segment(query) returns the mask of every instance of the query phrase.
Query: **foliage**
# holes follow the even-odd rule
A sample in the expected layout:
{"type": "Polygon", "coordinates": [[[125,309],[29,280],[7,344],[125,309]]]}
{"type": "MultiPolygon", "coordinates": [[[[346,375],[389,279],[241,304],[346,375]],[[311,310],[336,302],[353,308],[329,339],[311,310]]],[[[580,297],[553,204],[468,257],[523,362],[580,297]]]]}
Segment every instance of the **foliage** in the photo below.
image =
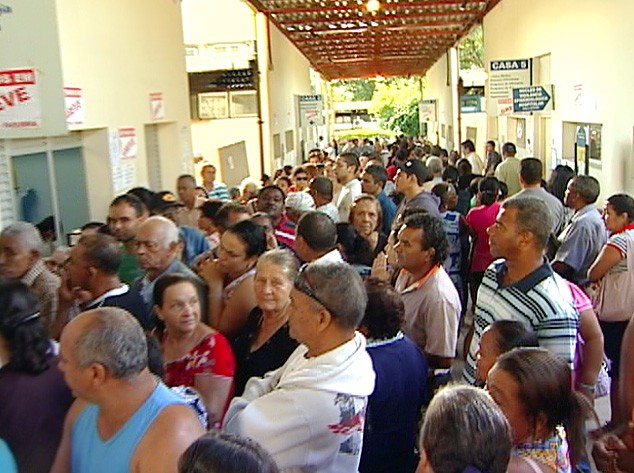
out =
{"type": "Polygon", "coordinates": [[[378,81],[373,98],[373,105],[370,112],[377,116],[382,127],[393,131],[411,136],[419,135],[419,114],[418,103],[421,97],[421,83],[419,77],[397,77],[378,81]]]}
{"type": "Polygon", "coordinates": [[[459,45],[459,55],[460,69],[484,68],[483,36],[483,30],[481,25],[477,25],[471,32],[471,33],[462,40],[459,45]]]}
{"type": "Polygon", "coordinates": [[[371,139],[377,137],[386,138],[391,140],[395,137],[395,133],[391,131],[382,129],[362,128],[358,128],[358,129],[340,130],[335,131],[335,139],[339,140],[346,138],[361,138],[359,139],[367,138],[371,139]]]}
{"type": "Polygon", "coordinates": [[[370,79],[356,79],[354,80],[344,80],[334,81],[332,84],[334,100],[337,101],[371,101],[375,90],[375,81],[370,79]]]}

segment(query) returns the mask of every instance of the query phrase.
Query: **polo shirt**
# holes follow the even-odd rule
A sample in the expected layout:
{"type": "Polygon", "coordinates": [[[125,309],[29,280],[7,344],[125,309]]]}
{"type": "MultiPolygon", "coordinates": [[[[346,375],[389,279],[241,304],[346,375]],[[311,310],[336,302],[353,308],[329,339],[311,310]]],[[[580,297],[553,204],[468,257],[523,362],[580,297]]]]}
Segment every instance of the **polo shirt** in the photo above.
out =
{"type": "Polygon", "coordinates": [[[506,184],[508,188],[508,195],[512,196],[521,191],[521,186],[519,177],[520,169],[520,160],[514,156],[508,156],[497,167],[495,170],[495,177],[506,184]]]}
{"type": "Polygon", "coordinates": [[[486,270],[478,292],[475,311],[474,332],[463,374],[465,380],[471,384],[475,383],[476,354],[482,334],[486,328],[496,320],[516,320],[531,328],[537,335],[540,346],[563,358],[572,367],[575,354],[576,340],[579,323],[579,317],[570,291],[567,287],[565,280],[555,273],[546,262],[524,278],[511,284],[503,286],[503,277],[507,270],[505,260],[500,259],[492,263],[486,270]]]}
{"type": "Polygon", "coordinates": [[[206,188],[207,194],[209,199],[217,199],[222,201],[226,201],[230,200],[230,198],[226,184],[219,182],[213,182],[213,189],[206,188]]]}
{"type": "Polygon", "coordinates": [[[572,281],[578,285],[583,285],[589,282],[587,275],[588,270],[607,241],[606,230],[601,216],[595,205],[587,205],[574,214],[569,224],[558,237],[560,244],[553,261],[563,262],[574,270],[572,281]]]}
{"type": "Polygon", "coordinates": [[[454,358],[455,356],[461,310],[461,303],[459,295],[452,281],[442,266],[435,266],[424,277],[408,286],[411,274],[402,269],[395,283],[396,290],[400,292],[405,308],[403,332],[412,340],[427,354],[441,357],[454,358]]]}
{"type": "Polygon", "coordinates": [[[296,236],[296,228],[292,221],[287,218],[286,214],[282,214],[281,218],[277,226],[274,227],[274,231],[276,239],[279,245],[286,248],[294,249],[296,236]]]}

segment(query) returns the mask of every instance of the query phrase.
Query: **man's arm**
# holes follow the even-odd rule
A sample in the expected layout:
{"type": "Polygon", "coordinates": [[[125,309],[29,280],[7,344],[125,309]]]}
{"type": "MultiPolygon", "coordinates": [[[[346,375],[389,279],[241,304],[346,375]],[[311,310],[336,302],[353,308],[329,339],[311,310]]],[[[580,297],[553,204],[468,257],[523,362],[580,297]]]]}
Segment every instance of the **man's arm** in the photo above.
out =
{"type": "Polygon", "coordinates": [[[62,437],[50,473],[70,473],[71,469],[71,436],[72,428],[79,414],[83,411],[87,404],[86,402],[79,399],[77,399],[71,406],[66,416],[63,429],[62,437]]]}

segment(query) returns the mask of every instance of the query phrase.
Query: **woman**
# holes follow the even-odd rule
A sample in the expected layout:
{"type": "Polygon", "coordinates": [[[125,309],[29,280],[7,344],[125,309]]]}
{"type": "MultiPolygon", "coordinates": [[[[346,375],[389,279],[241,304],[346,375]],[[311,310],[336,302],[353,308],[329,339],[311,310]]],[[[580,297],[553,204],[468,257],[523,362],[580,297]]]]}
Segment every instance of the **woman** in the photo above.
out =
{"type": "Polygon", "coordinates": [[[201,395],[209,416],[210,425],[219,426],[227,406],[232,385],[235,364],[229,343],[224,336],[201,322],[201,288],[196,280],[179,273],[172,273],[158,278],[153,291],[154,308],[159,320],[159,333],[161,341],[161,348],[165,364],[164,379],[167,386],[184,386],[193,387],[201,395]]]}
{"type": "Polygon", "coordinates": [[[444,388],[433,398],[427,410],[420,435],[420,445],[421,459],[416,473],[506,473],[509,462],[511,447],[511,436],[508,423],[503,413],[483,390],[474,387],[457,385],[444,388]]]}
{"type": "Polygon", "coordinates": [[[477,299],[477,291],[482,280],[486,268],[490,265],[493,260],[490,251],[487,230],[494,224],[500,209],[500,203],[498,202],[499,186],[498,180],[493,177],[486,177],[480,181],[478,188],[478,201],[481,204],[471,209],[466,216],[466,221],[468,225],[469,231],[474,240],[472,246],[472,254],[469,272],[469,282],[470,292],[474,307],[477,299]]]}
{"type": "Polygon", "coordinates": [[[49,473],[61,438],[65,416],[72,402],[72,395],[65,382],[63,374],[57,368],[58,360],[39,315],[39,303],[28,287],[18,281],[0,284],[0,369],[0,438],[6,441],[14,456],[21,472],[38,473],[49,473]]]}
{"type": "Polygon", "coordinates": [[[247,381],[254,376],[261,377],[269,371],[280,368],[299,344],[289,336],[288,319],[288,309],[290,302],[290,295],[299,267],[298,261],[289,250],[273,250],[261,255],[257,263],[254,285],[257,307],[251,311],[246,326],[235,338],[232,343],[236,359],[235,394],[238,396],[242,394],[247,381]]]}
{"type": "Polygon", "coordinates": [[[207,281],[209,288],[209,313],[212,326],[228,337],[233,337],[244,328],[250,313],[257,305],[253,289],[254,285],[255,265],[259,256],[265,252],[267,247],[266,231],[263,227],[249,220],[244,220],[227,229],[223,234],[220,241],[219,259],[203,262],[200,269],[201,276],[207,281]]]}
{"type": "Polygon", "coordinates": [[[538,348],[518,348],[500,356],[487,377],[487,387],[492,397],[504,413],[510,423],[514,447],[508,471],[512,473],[522,472],[545,473],[568,473],[572,472],[584,449],[585,443],[584,429],[586,419],[597,418],[586,397],[573,390],[571,370],[565,361],[546,350],[538,348]],[[570,441],[571,451],[567,450],[570,441]]]}
{"type": "MultiPolygon", "coordinates": [[[[618,278],[625,278],[624,283],[633,277],[634,263],[634,255],[628,253],[634,250],[634,199],[627,194],[615,194],[607,199],[604,209],[604,220],[606,227],[611,234],[607,242],[588,271],[588,279],[593,282],[605,279],[601,282],[605,285],[618,278]]],[[[608,300],[596,307],[597,314],[604,337],[605,354],[611,360],[611,364],[609,373],[611,378],[611,410],[612,414],[611,423],[618,423],[623,420],[618,402],[618,388],[620,357],[623,335],[633,311],[629,304],[624,304],[621,310],[608,310],[608,300]]],[[[603,290],[608,290],[607,285],[603,290]]]]}
{"type": "Polygon", "coordinates": [[[351,207],[350,212],[350,224],[354,230],[355,235],[353,239],[348,242],[346,250],[346,260],[351,264],[371,267],[376,256],[383,251],[387,243],[387,236],[380,231],[382,218],[382,210],[380,204],[376,198],[368,194],[363,194],[356,198],[351,207]]]}
{"type": "Polygon", "coordinates": [[[211,252],[218,246],[220,238],[220,231],[216,226],[215,222],[216,216],[219,210],[223,205],[223,202],[219,200],[207,200],[201,204],[199,208],[200,212],[200,215],[198,219],[198,227],[205,235],[210,247],[211,252]]]}

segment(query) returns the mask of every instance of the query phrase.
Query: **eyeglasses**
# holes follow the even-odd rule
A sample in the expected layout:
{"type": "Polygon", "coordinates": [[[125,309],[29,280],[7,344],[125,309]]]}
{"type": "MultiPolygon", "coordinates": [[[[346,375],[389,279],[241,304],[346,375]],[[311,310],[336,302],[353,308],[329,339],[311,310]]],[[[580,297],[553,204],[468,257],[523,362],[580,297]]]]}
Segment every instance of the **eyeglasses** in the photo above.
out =
{"type": "Polygon", "coordinates": [[[325,308],[332,314],[335,314],[329,307],[326,303],[325,303],[316,295],[314,290],[310,284],[305,277],[305,272],[306,266],[303,266],[298,273],[295,279],[294,284],[295,289],[314,300],[325,308]]]}

